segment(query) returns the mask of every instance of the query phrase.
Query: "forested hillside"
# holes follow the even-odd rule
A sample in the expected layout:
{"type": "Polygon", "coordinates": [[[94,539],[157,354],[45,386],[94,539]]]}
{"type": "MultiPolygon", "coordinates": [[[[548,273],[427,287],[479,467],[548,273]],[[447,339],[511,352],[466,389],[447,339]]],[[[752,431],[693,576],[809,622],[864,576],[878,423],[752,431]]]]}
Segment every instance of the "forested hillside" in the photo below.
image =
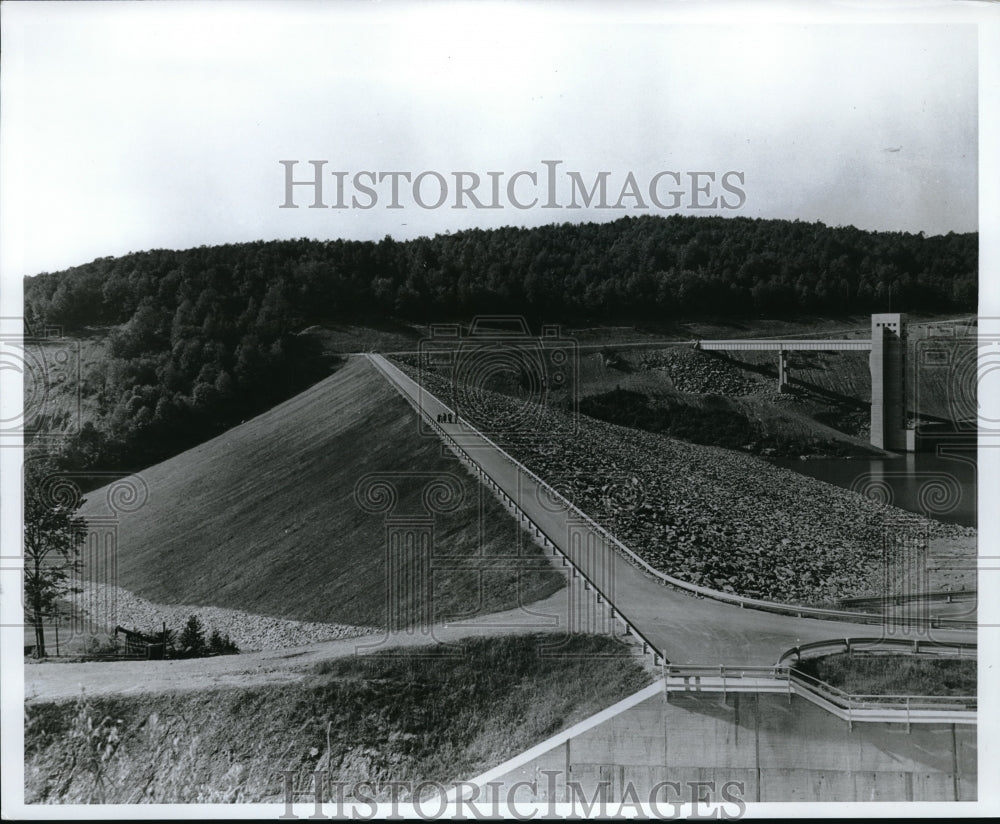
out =
{"type": "Polygon", "coordinates": [[[611,223],[475,230],[403,242],[316,241],[303,239],[135,253],[25,279],[25,315],[28,326],[61,326],[69,335],[86,328],[109,327],[108,360],[100,366],[99,420],[73,440],[63,459],[73,467],[136,468],[176,453],[297,392],[329,371],[300,331],[310,325],[349,320],[443,321],[508,312],[551,323],[640,322],[698,318],[788,317],[803,313],[835,315],[889,310],[904,311],[974,311],[977,299],[977,234],[927,237],[900,233],[877,233],[790,221],[675,216],[626,218],[611,223]]]}
{"type": "Polygon", "coordinates": [[[841,314],[886,310],[890,285],[895,310],[968,311],[976,308],[977,234],[927,237],[787,221],[673,216],[628,218],[605,224],[562,224],[529,229],[472,230],[403,242],[313,241],[307,240],[260,242],[176,251],[159,250],[103,259],[62,272],[29,278],[25,298],[28,315],[71,329],[82,325],[124,323],[139,314],[173,328],[219,322],[222,335],[233,328],[367,315],[432,321],[489,312],[515,312],[553,320],[675,318],[706,314],[741,317],[753,312],[777,315],[806,312],[841,314]]]}

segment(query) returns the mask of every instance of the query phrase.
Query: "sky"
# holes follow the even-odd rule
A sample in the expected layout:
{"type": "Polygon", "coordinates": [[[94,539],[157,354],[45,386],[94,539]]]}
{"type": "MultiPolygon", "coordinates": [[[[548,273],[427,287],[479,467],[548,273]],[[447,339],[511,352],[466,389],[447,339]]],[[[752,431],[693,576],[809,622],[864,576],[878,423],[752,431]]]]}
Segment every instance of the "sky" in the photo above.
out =
{"type": "MultiPolygon", "coordinates": [[[[477,226],[528,225],[670,213],[796,219],[880,230],[940,233],[978,229],[978,55],[976,27],[957,14],[906,17],[852,12],[764,15],[715,14],[684,4],[446,3],[266,3],[3,3],[0,145],[2,152],[2,265],[5,275],[32,275],[131,251],[289,237],[401,239],[477,226]],[[545,176],[542,160],[558,161],[560,199],[569,201],[570,171],[588,186],[606,170],[609,202],[623,207],[543,209],[544,194],[522,176],[514,193],[522,204],[542,194],[535,208],[517,209],[506,197],[506,183],[519,170],[545,176]],[[422,208],[402,178],[401,208],[389,209],[389,180],[377,186],[374,208],[354,207],[353,175],[362,172],[440,173],[449,189],[441,208],[422,208]],[[309,209],[310,189],[294,187],[296,209],[286,208],[284,160],[295,160],[294,180],[311,178],[310,160],[324,160],[324,201],[335,201],[335,172],[346,172],[346,209],[309,209]],[[488,172],[501,172],[500,209],[455,208],[454,171],[480,175],[479,199],[489,201],[488,172]],[[660,179],[661,205],[677,180],[683,193],[676,208],[660,208],[649,200],[649,182],[664,170],[680,177],[660,179]],[[647,209],[618,195],[631,172],[647,209]],[[739,191],[740,200],[719,187],[725,172],[739,191]]],[[[433,205],[439,188],[433,173],[421,184],[422,202],[433,205]]]]}

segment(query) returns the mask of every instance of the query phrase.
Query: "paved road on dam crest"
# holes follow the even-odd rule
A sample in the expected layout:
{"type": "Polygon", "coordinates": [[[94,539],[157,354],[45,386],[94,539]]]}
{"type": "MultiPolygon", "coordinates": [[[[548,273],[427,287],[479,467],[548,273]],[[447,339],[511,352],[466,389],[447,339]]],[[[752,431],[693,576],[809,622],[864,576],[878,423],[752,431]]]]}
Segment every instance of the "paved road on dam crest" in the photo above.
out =
{"type": "MultiPolygon", "coordinates": [[[[553,505],[551,495],[539,488],[540,484],[466,422],[440,424],[480,466],[603,592],[625,618],[640,630],[672,664],[729,665],[774,665],[784,651],[804,643],[849,637],[877,639],[890,632],[878,625],[803,618],[744,608],[685,593],[662,584],[627,560],[625,556],[571,510],[553,505]]],[[[453,411],[380,355],[367,355],[374,365],[431,421],[437,421],[438,414],[453,411]]],[[[939,640],[976,641],[975,630],[932,630],[931,637],[939,640]]],[[[893,638],[927,638],[927,631],[891,628],[893,638]]]]}

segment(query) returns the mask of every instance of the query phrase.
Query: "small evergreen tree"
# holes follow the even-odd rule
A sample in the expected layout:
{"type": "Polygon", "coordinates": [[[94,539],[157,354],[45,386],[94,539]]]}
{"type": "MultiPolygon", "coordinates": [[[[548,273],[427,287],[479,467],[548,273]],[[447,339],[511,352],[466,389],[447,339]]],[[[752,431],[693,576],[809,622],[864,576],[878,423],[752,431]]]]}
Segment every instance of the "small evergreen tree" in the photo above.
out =
{"type": "Polygon", "coordinates": [[[179,645],[182,655],[186,657],[199,657],[205,655],[207,646],[202,624],[197,615],[191,615],[187,621],[179,639],[179,645]]]}
{"type": "Polygon", "coordinates": [[[237,645],[233,643],[228,634],[223,636],[217,629],[213,629],[208,642],[209,654],[234,654],[239,652],[237,645]]]}

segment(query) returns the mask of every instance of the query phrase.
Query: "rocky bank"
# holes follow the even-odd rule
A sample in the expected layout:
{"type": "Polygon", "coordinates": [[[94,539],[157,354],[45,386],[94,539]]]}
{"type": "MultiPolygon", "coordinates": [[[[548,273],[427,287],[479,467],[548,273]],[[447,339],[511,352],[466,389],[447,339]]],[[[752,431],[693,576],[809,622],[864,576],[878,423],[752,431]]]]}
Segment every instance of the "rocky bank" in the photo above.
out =
{"type": "MultiPolygon", "coordinates": [[[[716,447],[704,446],[563,412],[536,404],[529,408],[513,397],[462,387],[460,413],[471,420],[654,567],[666,573],[697,584],[750,597],[800,604],[831,604],[844,597],[880,595],[887,570],[912,563],[914,548],[930,542],[972,546],[977,530],[918,516],[869,497],[779,468],[755,456],[716,447]],[[517,420],[518,428],[499,432],[493,421],[517,420]]],[[[456,390],[445,377],[400,364],[446,402],[452,401],[456,390]]]]}
{"type": "Polygon", "coordinates": [[[163,605],[153,603],[117,586],[87,582],[83,582],[78,602],[91,617],[110,627],[117,625],[150,633],[159,631],[165,621],[168,628],[180,631],[190,615],[196,615],[202,623],[206,637],[214,630],[229,637],[242,651],[290,647],[320,641],[342,639],[370,634],[379,631],[372,627],[306,622],[277,618],[221,607],[186,605],[163,605]]]}

